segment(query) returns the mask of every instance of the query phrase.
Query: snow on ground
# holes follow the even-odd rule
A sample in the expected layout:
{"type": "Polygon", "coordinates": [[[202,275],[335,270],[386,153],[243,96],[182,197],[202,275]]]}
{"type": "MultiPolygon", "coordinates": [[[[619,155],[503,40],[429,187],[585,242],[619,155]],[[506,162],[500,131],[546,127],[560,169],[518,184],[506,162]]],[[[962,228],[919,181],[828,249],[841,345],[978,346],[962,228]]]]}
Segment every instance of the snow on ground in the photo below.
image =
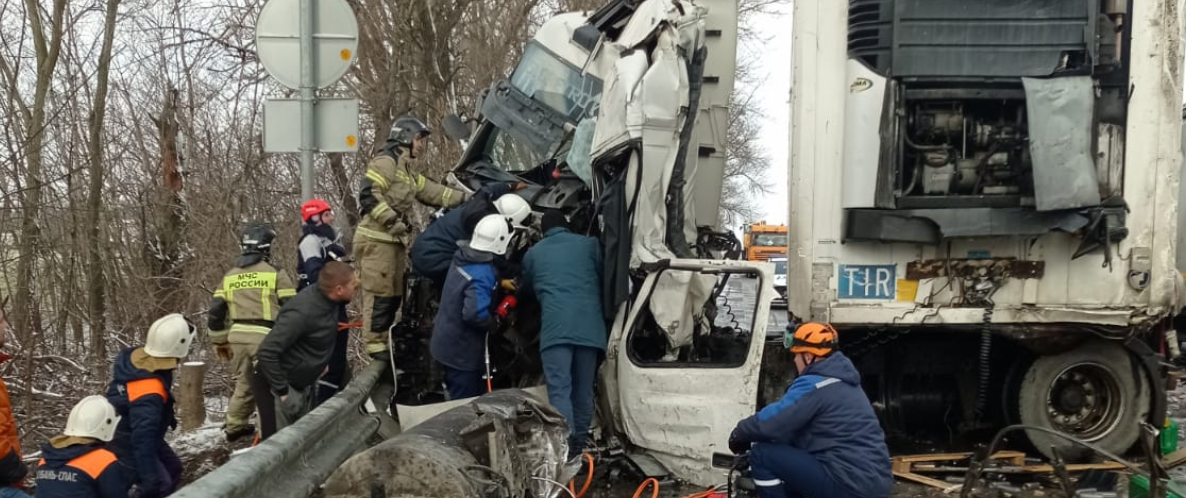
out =
{"type": "MultiPolygon", "coordinates": [[[[183,463],[184,468],[183,483],[189,483],[203,476],[228,461],[233,445],[226,441],[222,432],[222,426],[228,401],[227,397],[211,397],[206,400],[207,421],[203,426],[195,430],[186,432],[180,429],[170,432],[166,439],[183,463]]],[[[235,448],[243,444],[235,443],[235,448]]]]}

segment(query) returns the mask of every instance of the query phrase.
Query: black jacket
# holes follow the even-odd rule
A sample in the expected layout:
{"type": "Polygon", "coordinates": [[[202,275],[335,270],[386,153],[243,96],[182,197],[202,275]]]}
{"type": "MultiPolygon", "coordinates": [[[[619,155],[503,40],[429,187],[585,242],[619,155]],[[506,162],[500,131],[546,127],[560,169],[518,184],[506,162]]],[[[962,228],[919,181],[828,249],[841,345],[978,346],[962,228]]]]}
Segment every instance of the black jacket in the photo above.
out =
{"type": "Polygon", "coordinates": [[[485,186],[477,192],[475,196],[460,206],[447,212],[441,217],[431,222],[414,241],[410,249],[410,260],[413,268],[416,272],[442,284],[445,279],[459,241],[469,239],[478,222],[487,215],[499,213],[493,201],[512,191],[512,185],[508,183],[493,183],[485,186]]]}
{"type": "Polygon", "coordinates": [[[321,375],[330,359],[338,332],[338,311],[341,304],[328,298],[318,286],[309,286],[301,291],[281,308],[276,323],[258,347],[257,356],[257,368],[263,375],[273,393],[279,396],[286,395],[290,386],[302,389],[314,384],[321,375]]]}

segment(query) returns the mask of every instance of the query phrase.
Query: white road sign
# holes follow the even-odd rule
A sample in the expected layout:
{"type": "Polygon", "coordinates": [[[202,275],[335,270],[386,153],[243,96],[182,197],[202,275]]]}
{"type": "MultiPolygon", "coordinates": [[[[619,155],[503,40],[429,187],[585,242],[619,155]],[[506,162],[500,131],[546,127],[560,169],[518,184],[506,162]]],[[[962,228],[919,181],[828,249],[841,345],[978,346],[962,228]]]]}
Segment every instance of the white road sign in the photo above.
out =
{"type": "MultiPolygon", "coordinates": [[[[358,126],[359,104],[358,99],[344,99],[322,98],[315,103],[315,123],[316,149],[320,152],[330,153],[341,152],[356,152],[358,148],[359,124],[358,126]]],[[[301,137],[300,101],[296,99],[268,99],[264,105],[264,152],[270,153],[300,152],[301,137]]]]}
{"type": "MultiPolygon", "coordinates": [[[[345,0],[313,0],[314,79],[318,88],[325,88],[340,79],[349,69],[354,59],[358,41],[358,29],[356,17],[345,0]]],[[[299,42],[300,0],[268,0],[261,11],[256,28],[256,41],[259,58],[268,74],[287,87],[297,90],[300,86],[300,70],[301,62],[299,42]]]]}

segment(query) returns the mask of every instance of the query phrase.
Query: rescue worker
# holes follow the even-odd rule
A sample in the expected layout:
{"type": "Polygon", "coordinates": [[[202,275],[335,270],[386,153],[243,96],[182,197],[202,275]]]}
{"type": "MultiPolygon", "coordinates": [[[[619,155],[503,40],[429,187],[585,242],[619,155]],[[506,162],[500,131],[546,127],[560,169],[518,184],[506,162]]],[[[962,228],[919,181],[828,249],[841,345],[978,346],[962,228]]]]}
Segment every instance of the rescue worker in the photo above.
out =
{"type": "MultiPolygon", "coordinates": [[[[10,400],[6,384],[0,378],[0,498],[27,498],[24,481],[28,471],[22,459],[18,432],[12,412],[10,400]]],[[[0,350],[5,346],[8,326],[4,313],[7,302],[6,298],[0,301],[0,350]]],[[[12,358],[9,354],[0,353],[0,363],[6,362],[12,358]]]]}
{"type": "MultiPolygon", "coordinates": [[[[298,244],[297,268],[298,278],[297,292],[317,283],[321,270],[328,261],[347,261],[347,252],[339,242],[340,237],[333,225],[334,219],[333,212],[327,202],[321,199],[311,199],[302,205],[302,234],[298,244]]],[[[329,364],[329,370],[317,387],[316,406],[327,400],[342,389],[348,380],[347,357],[350,334],[346,306],[343,302],[338,309],[339,332],[336,338],[329,364]]]]}
{"type": "Polygon", "coordinates": [[[545,236],[525,254],[518,291],[520,295],[534,294],[541,307],[540,351],[550,404],[564,416],[570,426],[568,459],[578,456],[584,448],[594,411],[594,385],[597,369],[605,353],[607,340],[606,325],[602,318],[601,295],[602,262],[600,245],[596,239],[570,232],[564,215],[557,211],[547,211],[540,224],[545,236]]]}
{"type": "Polygon", "coordinates": [[[42,447],[43,456],[36,471],[37,496],[41,498],[128,498],[131,487],[115,454],[103,447],[105,443],[111,441],[120,419],[114,407],[102,396],[95,395],[85,397],[73,407],[67,420],[65,430],[42,447]]]}
{"type": "Polygon", "coordinates": [[[457,208],[448,211],[444,215],[430,223],[416,239],[411,247],[410,258],[413,270],[433,281],[439,286],[443,283],[456,250],[458,241],[468,239],[479,221],[486,216],[492,214],[502,214],[515,229],[522,228],[532,212],[531,207],[525,199],[511,192],[523,189],[524,184],[499,182],[486,185],[469,200],[457,208]]]}
{"type": "Polygon", "coordinates": [[[214,294],[208,313],[209,336],[220,359],[231,362],[235,386],[227,411],[224,432],[226,439],[232,442],[255,433],[255,428],[247,423],[256,406],[250,382],[258,346],[269,332],[283,303],[296,294],[289,276],[270,264],[270,250],[276,234],[272,227],[257,221],[249,224],[242,234],[240,242],[241,252],[233,268],[226,273],[219,288],[214,294]]]}
{"type": "Polygon", "coordinates": [[[325,373],[338,332],[338,314],[340,306],[353,298],[357,280],[351,268],[343,262],[331,261],[321,269],[317,285],[306,287],[282,307],[274,327],[258,347],[255,381],[257,403],[260,413],[261,440],[294,423],[312,409],[317,381],[325,373]]]}
{"type": "Polygon", "coordinates": [[[859,373],[849,359],[837,351],[838,333],[829,323],[806,323],[792,330],[789,326],[784,336],[784,344],[793,355],[798,374],[781,399],[738,423],[729,440],[729,448],[736,454],[749,453],[752,477],[761,498],[806,497],[876,498],[889,496],[893,483],[889,456],[882,429],[868,399],[862,389],[859,373]]]}
{"type": "Polygon", "coordinates": [[[443,366],[446,387],[451,400],[480,396],[488,390],[482,380],[488,369],[487,335],[497,327],[497,318],[492,309],[492,300],[497,278],[492,261],[496,255],[504,255],[511,238],[509,227],[503,215],[488,215],[477,224],[471,240],[460,241],[444,283],[439,309],[434,320],[430,348],[433,358],[443,366]]]}
{"type": "Polygon", "coordinates": [[[361,182],[359,196],[362,219],[356,231],[354,249],[360,272],[363,291],[363,315],[365,352],[378,360],[389,361],[388,333],[393,324],[402,299],[408,247],[414,230],[410,216],[415,201],[432,206],[452,208],[466,201],[468,197],[464,192],[452,189],[430,180],[413,167],[413,160],[422,157],[430,131],[420,119],[405,116],[395,120],[383,150],[368,165],[366,175],[361,182]]]}
{"type": "Polygon", "coordinates": [[[121,461],[131,462],[135,477],[133,483],[138,490],[140,498],[154,498],[167,496],[177,489],[182,472],[182,465],[178,457],[165,441],[166,431],[177,426],[171,389],[174,371],[187,355],[195,337],[195,327],[180,314],[174,313],[161,318],[150,326],[144,346],[127,348],[120,352],[114,360],[113,379],[105,395],[120,417],[110,448],[121,461]]]}

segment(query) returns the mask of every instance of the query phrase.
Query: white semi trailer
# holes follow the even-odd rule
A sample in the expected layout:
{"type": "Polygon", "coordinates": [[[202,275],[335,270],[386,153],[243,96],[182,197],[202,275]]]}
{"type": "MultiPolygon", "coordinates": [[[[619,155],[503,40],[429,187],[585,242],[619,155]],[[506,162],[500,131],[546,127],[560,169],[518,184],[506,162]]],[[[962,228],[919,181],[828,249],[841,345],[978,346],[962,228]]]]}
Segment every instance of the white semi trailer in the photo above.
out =
{"type": "MultiPolygon", "coordinates": [[[[1182,2],[1174,0],[1050,0],[985,2],[974,0],[801,0],[795,1],[790,179],[789,311],[800,320],[828,320],[840,329],[843,347],[859,368],[889,434],[949,441],[1014,422],[1056,429],[1120,453],[1137,441],[1140,420],[1158,423],[1166,416],[1161,361],[1165,334],[1182,305],[1183,285],[1176,263],[1182,145],[1182,2]]],[[[1036,449],[1048,454],[1056,440],[1035,431],[1028,434],[1036,449]]]]}

